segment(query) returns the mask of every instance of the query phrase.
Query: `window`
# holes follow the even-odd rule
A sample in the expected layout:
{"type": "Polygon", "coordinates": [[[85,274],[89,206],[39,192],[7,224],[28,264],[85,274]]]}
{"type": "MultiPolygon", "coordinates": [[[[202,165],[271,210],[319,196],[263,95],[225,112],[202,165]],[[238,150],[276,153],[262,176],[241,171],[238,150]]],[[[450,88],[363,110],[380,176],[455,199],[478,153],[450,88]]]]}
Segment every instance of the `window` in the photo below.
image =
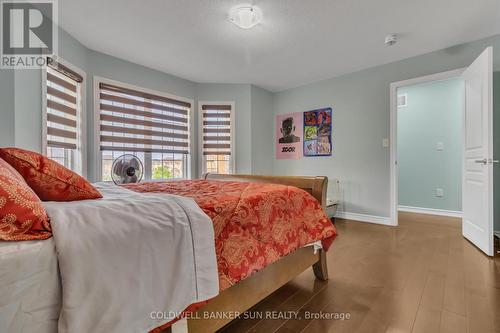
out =
{"type": "Polygon", "coordinates": [[[233,121],[233,103],[200,103],[200,111],[202,119],[202,172],[228,174],[233,172],[234,159],[233,155],[233,131],[232,127],[233,121]]]}
{"type": "Polygon", "coordinates": [[[44,146],[45,154],[50,158],[70,169],[80,174],[83,174],[83,159],[84,155],[82,151],[83,133],[83,121],[84,113],[82,109],[83,97],[83,76],[67,66],[55,61],[50,61],[46,71],[45,92],[46,108],[44,114],[44,146]]]}
{"type": "Polygon", "coordinates": [[[191,103],[157,93],[150,93],[138,88],[125,87],[120,84],[100,82],[98,86],[99,90],[100,136],[101,179],[105,181],[111,180],[111,170],[114,159],[125,153],[134,154],[144,163],[144,179],[151,180],[178,178],[187,178],[190,153],[189,118],[191,103]]]}

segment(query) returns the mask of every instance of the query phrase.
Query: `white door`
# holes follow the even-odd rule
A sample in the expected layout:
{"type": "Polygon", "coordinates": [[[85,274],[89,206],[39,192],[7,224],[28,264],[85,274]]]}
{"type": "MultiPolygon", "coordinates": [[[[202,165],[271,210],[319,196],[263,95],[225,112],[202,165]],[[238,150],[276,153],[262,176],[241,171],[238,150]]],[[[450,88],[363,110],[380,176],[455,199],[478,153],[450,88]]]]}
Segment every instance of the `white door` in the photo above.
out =
{"type": "Polygon", "coordinates": [[[493,117],[493,92],[492,47],[488,47],[462,74],[465,81],[465,118],[464,122],[465,134],[464,138],[463,171],[463,224],[462,228],[463,236],[470,241],[489,256],[493,256],[493,117]]]}

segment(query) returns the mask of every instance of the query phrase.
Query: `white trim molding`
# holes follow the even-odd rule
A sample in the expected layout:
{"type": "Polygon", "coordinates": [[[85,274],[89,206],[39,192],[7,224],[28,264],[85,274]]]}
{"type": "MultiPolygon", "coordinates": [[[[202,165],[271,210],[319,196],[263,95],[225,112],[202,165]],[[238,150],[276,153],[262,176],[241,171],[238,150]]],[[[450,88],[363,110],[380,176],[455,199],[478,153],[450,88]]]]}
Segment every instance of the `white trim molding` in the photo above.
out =
{"type": "Polygon", "coordinates": [[[394,226],[390,217],[386,217],[371,215],[362,214],[339,211],[335,213],[335,218],[339,218],[349,220],[377,224],[389,226],[394,226]]]}
{"type": "Polygon", "coordinates": [[[500,237],[500,231],[494,231],[494,236],[498,237],[499,239],[500,237]]]}
{"type": "Polygon", "coordinates": [[[398,211],[414,213],[423,214],[433,215],[444,216],[460,218],[462,218],[462,211],[457,211],[438,209],[430,208],[416,207],[400,205],[398,207],[398,211]]]}
{"type": "Polygon", "coordinates": [[[417,84],[435,81],[445,80],[453,78],[460,77],[465,68],[462,68],[454,70],[428,75],[406,80],[390,83],[390,119],[389,123],[390,129],[390,206],[392,225],[398,225],[398,177],[397,154],[397,92],[398,88],[417,84]]]}

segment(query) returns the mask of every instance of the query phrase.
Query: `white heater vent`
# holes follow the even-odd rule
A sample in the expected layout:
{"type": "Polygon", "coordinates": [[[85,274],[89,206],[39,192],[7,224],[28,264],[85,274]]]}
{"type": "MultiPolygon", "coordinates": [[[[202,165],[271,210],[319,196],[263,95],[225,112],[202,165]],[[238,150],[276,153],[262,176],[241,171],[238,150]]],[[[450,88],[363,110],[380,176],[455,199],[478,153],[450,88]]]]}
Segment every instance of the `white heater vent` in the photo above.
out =
{"type": "Polygon", "coordinates": [[[407,94],[402,94],[397,96],[397,106],[398,108],[402,107],[406,107],[407,105],[407,94]]]}

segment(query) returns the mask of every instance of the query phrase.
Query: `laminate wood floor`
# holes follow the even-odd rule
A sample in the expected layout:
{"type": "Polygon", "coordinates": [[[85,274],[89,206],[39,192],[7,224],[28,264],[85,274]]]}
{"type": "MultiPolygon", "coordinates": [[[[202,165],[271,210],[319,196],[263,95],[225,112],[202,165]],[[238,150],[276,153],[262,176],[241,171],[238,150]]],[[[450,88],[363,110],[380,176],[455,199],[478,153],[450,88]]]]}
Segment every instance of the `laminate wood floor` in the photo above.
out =
{"type": "Polygon", "coordinates": [[[278,311],[282,314],[293,311],[299,318],[256,319],[241,319],[234,321],[220,331],[224,333],[241,332],[267,333],[320,332],[418,333],[449,332],[487,333],[500,332],[500,258],[490,259],[462,237],[460,219],[401,213],[398,227],[390,227],[337,219],[336,225],[339,235],[328,254],[330,279],[327,283],[315,280],[311,270],[306,271],[251,309],[252,313],[266,313],[271,316],[270,311],[278,311]],[[324,314],[349,313],[350,320],[314,320],[306,318],[307,314],[320,312],[324,314]]]}

